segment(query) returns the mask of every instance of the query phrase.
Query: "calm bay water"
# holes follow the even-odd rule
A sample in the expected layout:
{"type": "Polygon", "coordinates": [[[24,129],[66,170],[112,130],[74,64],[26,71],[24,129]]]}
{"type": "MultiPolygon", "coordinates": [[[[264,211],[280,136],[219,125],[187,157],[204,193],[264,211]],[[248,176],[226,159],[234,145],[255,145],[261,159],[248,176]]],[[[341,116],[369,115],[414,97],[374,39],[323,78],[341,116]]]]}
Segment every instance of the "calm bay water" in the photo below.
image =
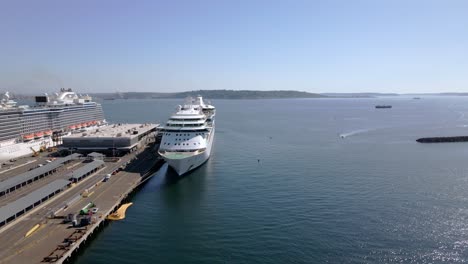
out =
{"type": "MultiPolygon", "coordinates": [[[[425,136],[456,135],[468,135],[468,97],[428,97],[421,100],[406,98],[348,99],[244,100],[213,100],[217,113],[215,143],[211,159],[204,165],[187,176],[177,181],[168,179],[165,165],[134,197],[125,220],[111,223],[96,236],[76,263],[376,263],[386,262],[443,263],[460,263],[468,261],[468,143],[436,144],[417,144],[414,139],[425,136]],[[374,104],[393,104],[393,109],[375,110],[374,104]]],[[[109,122],[164,122],[181,100],[117,100],[102,102],[109,122]]]]}

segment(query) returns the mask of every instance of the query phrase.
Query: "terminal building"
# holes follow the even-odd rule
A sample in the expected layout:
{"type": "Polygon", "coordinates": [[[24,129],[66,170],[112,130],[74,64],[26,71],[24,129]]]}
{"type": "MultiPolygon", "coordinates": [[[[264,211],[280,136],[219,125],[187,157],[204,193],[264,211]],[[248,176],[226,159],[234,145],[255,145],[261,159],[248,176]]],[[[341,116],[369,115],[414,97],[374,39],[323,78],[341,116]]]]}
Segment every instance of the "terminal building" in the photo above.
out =
{"type": "Polygon", "coordinates": [[[63,150],[68,150],[72,152],[88,153],[97,151],[98,152],[107,154],[109,156],[115,156],[136,150],[148,140],[152,137],[156,137],[158,125],[156,124],[117,124],[101,127],[81,133],[63,137],[63,144],[59,147],[63,150]]]}

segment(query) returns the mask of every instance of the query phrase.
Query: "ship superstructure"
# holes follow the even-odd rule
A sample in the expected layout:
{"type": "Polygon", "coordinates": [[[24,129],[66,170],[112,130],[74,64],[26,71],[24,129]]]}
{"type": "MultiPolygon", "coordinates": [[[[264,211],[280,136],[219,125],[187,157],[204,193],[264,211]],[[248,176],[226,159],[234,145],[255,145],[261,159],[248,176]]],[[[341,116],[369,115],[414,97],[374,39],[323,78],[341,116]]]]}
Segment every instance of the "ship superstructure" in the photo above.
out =
{"type": "Polygon", "coordinates": [[[170,166],[180,175],[184,174],[198,167],[208,160],[210,156],[215,132],[215,107],[204,102],[201,96],[194,98],[188,98],[186,102],[183,106],[178,106],[177,112],[170,117],[166,124],[161,130],[162,136],[159,153],[170,166]]]}
{"type": "Polygon", "coordinates": [[[105,124],[105,120],[101,105],[92,101],[91,97],[77,94],[70,89],[63,89],[53,95],[43,94],[45,95],[35,97],[35,105],[22,105],[18,106],[14,100],[11,100],[8,92],[5,93],[0,101],[0,160],[6,160],[30,154],[35,151],[39,151],[41,148],[50,146],[60,143],[60,137],[74,131],[105,124]]]}

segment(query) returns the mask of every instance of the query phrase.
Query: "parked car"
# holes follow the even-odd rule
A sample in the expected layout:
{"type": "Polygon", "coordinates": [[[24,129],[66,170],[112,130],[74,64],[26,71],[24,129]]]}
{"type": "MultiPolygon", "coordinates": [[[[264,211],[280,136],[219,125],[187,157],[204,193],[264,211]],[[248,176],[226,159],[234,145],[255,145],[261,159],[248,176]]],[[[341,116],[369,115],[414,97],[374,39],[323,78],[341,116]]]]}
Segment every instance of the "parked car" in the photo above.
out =
{"type": "Polygon", "coordinates": [[[103,182],[107,182],[111,177],[111,174],[108,174],[104,177],[103,182]]]}
{"type": "Polygon", "coordinates": [[[95,207],[91,209],[91,211],[94,215],[95,214],[98,212],[99,208],[97,207],[95,207]]]}

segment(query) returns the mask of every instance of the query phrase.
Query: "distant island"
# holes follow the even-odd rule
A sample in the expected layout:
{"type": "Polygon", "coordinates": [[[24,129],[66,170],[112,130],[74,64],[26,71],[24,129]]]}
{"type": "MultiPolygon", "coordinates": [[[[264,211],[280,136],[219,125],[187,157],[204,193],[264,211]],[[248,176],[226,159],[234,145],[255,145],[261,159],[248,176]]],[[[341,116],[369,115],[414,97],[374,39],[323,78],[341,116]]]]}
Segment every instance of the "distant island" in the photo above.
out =
{"type": "Polygon", "coordinates": [[[108,93],[99,93],[89,94],[92,96],[106,100],[121,99],[146,99],[150,98],[155,99],[178,98],[185,98],[191,96],[195,96],[199,95],[211,99],[272,99],[295,98],[320,98],[329,97],[324,95],[300,91],[281,90],[273,91],[238,90],[194,90],[196,91],[191,91],[171,93],[143,92],[130,92],[108,93]]]}
{"type": "Polygon", "coordinates": [[[360,92],[356,93],[322,93],[320,94],[329,97],[351,98],[372,98],[377,97],[394,96],[398,96],[401,94],[393,93],[382,93],[364,92],[360,92]]]}
{"type": "MultiPolygon", "coordinates": [[[[196,90],[192,91],[178,92],[171,93],[149,92],[125,92],[103,93],[89,93],[90,96],[104,100],[127,99],[164,99],[193,97],[199,95],[209,99],[280,99],[303,98],[369,98],[388,97],[411,96],[468,96],[468,93],[458,92],[434,93],[404,93],[406,94],[390,93],[360,92],[352,93],[313,93],[301,91],[289,90],[272,90],[268,91],[252,90],[196,90]]],[[[33,99],[38,94],[28,94],[14,93],[10,93],[11,99],[33,99]]]]}

